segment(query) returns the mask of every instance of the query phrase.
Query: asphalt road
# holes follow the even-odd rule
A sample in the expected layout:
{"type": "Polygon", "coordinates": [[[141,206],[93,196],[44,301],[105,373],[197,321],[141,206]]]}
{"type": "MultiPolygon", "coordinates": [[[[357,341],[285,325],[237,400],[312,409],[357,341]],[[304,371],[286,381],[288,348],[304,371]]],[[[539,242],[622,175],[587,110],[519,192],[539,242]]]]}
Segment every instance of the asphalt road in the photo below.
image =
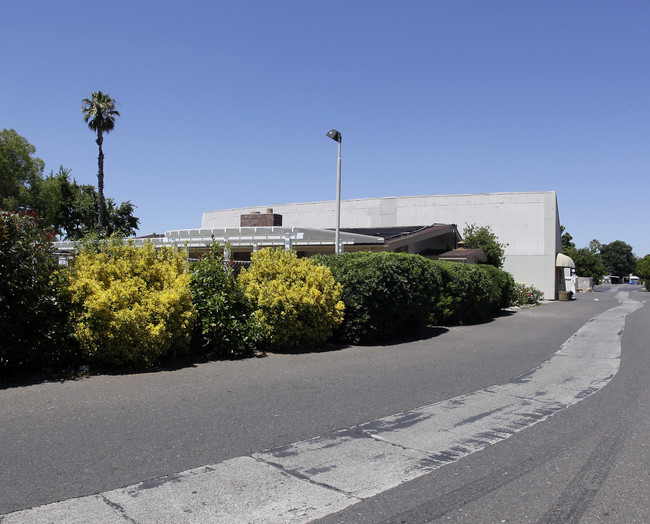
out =
{"type": "MultiPolygon", "coordinates": [[[[496,444],[427,475],[388,491],[320,521],[324,523],[370,522],[377,523],[461,522],[471,523],[534,522],[541,524],[574,522],[595,523],[650,523],[650,388],[649,384],[650,370],[650,311],[644,306],[627,317],[622,339],[621,367],[611,382],[601,390],[544,421],[496,444]]],[[[646,301],[646,292],[631,292],[631,298],[646,301]]],[[[611,299],[598,292],[599,301],[606,303],[611,299]]],[[[582,295],[579,300],[591,299],[591,295],[582,295]]]]}
{"type": "MultiPolygon", "coordinates": [[[[504,315],[485,325],[433,330],[424,337],[407,343],[296,355],[276,355],[236,362],[216,362],[176,371],[122,376],[101,376],[74,381],[0,390],[0,514],[114,489],[308,439],[507,382],[551,358],[561,345],[593,316],[617,305],[615,292],[605,291],[578,295],[577,301],[556,303],[504,315]]],[[[584,518],[586,522],[648,522],[647,453],[647,372],[648,309],[642,308],[628,316],[623,337],[623,354],[620,371],[608,386],[583,401],[510,438],[366,500],[325,519],[332,522],[423,522],[441,520],[476,522],[522,521],[563,522],[584,518]]],[[[626,287],[638,301],[648,295],[626,287]]]]}

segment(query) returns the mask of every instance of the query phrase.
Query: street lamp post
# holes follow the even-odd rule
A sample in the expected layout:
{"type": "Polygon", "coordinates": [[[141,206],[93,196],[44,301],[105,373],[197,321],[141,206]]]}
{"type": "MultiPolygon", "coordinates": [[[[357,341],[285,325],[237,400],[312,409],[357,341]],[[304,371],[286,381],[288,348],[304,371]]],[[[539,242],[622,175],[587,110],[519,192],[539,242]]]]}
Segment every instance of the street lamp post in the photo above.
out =
{"type": "Polygon", "coordinates": [[[338,142],[337,178],[337,188],[336,211],[337,223],[336,221],[335,244],[335,254],[341,254],[340,237],[340,217],[341,213],[340,209],[341,205],[341,150],[342,136],[340,132],[332,128],[327,134],[328,137],[338,142]]]}

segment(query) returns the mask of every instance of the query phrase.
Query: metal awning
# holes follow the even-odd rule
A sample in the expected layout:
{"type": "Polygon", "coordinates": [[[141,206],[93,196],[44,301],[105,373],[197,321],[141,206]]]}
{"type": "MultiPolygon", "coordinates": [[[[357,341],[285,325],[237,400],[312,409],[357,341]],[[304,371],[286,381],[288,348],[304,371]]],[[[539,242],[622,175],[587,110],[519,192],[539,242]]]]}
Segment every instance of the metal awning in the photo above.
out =
{"type": "Polygon", "coordinates": [[[556,267],[566,268],[570,268],[575,269],[575,264],[573,260],[568,256],[562,253],[558,253],[556,257],[556,267]]]}

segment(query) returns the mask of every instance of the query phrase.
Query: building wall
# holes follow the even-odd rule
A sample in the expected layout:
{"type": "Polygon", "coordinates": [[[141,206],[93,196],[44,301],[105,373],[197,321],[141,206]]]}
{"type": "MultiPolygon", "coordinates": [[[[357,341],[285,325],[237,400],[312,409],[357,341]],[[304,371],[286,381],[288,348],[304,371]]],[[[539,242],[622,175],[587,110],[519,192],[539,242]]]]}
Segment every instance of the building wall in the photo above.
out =
{"type": "MultiPolygon", "coordinates": [[[[555,191],[540,192],[503,193],[396,197],[345,200],[341,202],[341,227],[364,227],[426,225],[437,223],[456,224],[460,233],[469,225],[489,226],[501,242],[506,244],[504,269],[510,272],[517,281],[534,285],[544,292],[545,298],[556,299],[556,279],[555,257],[561,249],[559,214],[555,191]]],[[[334,228],[336,223],[335,201],[272,205],[274,213],[282,215],[284,226],[324,228],[334,228]]],[[[241,214],[265,210],[260,207],[244,208],[207,212],[203,214],[202,227],[239,227],[241,214]]]]}

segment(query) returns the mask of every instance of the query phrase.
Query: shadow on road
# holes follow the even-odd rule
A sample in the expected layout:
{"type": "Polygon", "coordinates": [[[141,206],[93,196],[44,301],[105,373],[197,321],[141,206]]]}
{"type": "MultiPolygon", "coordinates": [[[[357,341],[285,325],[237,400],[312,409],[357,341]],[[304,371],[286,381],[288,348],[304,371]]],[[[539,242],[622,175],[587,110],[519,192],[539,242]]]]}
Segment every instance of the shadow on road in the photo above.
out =
{"type": "MultiPolygon", "coordinates": [[[[186,357],[167,360],[159,365],[152,368],[127,370],[102,367],[60,370],[46,368],[33,372],[4,376],[0,375],[0,390],[34,385],[51,382],[63,382],[73,380],[79,380],[90,376],[103,375],[127,375],[153,373],[164,371],[173,371],[186,368],[190,368],[208,362],[224,360],[233,360],[226,357],[218,358],[202,357],[191,355],[186,357]]],[[[432,326],[417,331],[367,343],[358,346],[380,346],[385,347],[435,338],[448,332],[450,327],[440,326],[432,326]]],[[[247,357],[237,358],[237,360],[249,358],[264,358],[269,354],[286,354],[284,355],[319,353],[338,351],[351,347],[351,344],[335,343],[330,343],[312,348],[293,348],[284,350],[260,351],[254,355],[247,357]]],[[[515,312],[503,310],[499,312],[489,319],[478,324],[487,324],[498,318],[511,316],[515,312]]]]}

